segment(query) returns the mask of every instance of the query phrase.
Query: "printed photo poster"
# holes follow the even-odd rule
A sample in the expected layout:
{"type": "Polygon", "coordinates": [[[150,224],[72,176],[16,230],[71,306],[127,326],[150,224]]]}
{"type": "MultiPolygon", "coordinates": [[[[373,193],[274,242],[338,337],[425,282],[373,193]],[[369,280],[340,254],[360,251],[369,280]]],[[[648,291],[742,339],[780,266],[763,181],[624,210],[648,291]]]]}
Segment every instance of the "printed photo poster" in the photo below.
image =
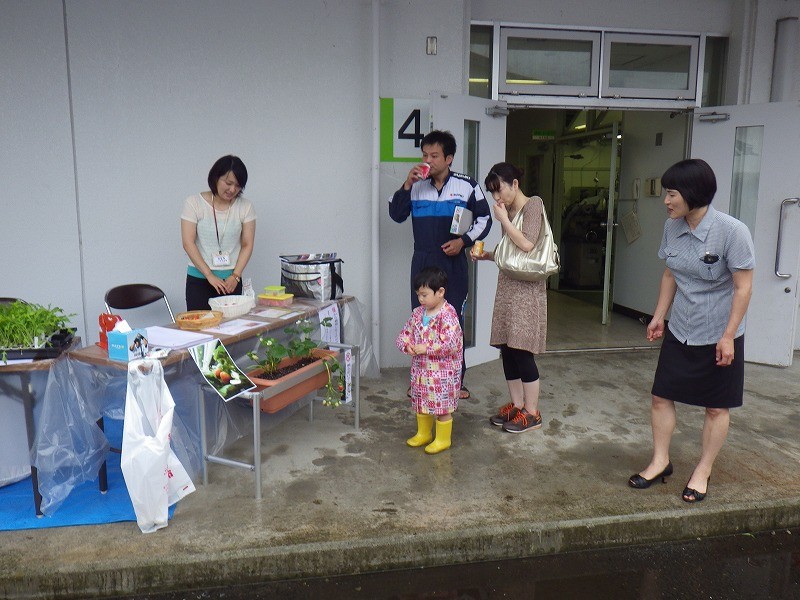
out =
{"type": "Polygon", "coordinates": [[[198,368],[208,383],[219,395],[226,402],[245,392],[255,389],[255,385],[236,364],[219,338],[208,342],[191,347],[188,350],[198,368]]]}
{"type": "Polygon", "coordinates": [[[338,303],[333,303],[323,308],[319,312],[321,341],[325,343],[333,343],[337,344],[341,343],[341,321],[338,303]],[[326,319],[330,319],[330,325],[326,326],[322,324],[326,319]]]}

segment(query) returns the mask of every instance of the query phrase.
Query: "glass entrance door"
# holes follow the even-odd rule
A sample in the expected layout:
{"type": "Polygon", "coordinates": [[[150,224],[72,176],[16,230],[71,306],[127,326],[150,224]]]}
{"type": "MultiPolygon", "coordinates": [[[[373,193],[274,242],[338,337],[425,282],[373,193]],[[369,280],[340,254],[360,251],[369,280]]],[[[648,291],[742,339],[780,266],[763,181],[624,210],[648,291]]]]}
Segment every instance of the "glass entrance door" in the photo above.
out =
{"type": "Polygon", "coordinates": [[[598,306],[598,317],[604,325],[608,320],[612,271],[612,242],[619,156],[617,143],[618,125],[614,123],[609,127],[583,134],[566,135],[556,141],[556,187],[552,217],[554,234],[559,241],[562,269],[556,287],[562,292],[598,306]]]}

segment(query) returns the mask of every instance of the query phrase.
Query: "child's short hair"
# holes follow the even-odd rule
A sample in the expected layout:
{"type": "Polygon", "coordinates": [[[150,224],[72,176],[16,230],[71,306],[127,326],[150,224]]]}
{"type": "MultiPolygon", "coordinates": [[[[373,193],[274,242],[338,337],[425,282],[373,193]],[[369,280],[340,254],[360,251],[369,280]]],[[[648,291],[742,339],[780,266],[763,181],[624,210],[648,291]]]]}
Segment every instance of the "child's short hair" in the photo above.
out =
{"type": "Polygon", "coordinates": [[[447,274],[440,267],[431,266],[423,269],[415,275],[412,282],[414,292],[423,287],[427,287],[435,292],[442,288],[447,288],[448,280],[447,274]]]}

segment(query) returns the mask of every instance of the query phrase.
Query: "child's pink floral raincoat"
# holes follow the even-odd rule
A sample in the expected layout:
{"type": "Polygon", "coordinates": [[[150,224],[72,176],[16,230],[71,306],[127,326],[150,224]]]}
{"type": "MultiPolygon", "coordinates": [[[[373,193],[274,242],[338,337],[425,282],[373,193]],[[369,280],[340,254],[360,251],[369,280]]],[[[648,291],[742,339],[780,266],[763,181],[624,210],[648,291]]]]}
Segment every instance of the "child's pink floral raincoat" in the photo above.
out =
{"type": "Polygon", "coordinates": [[[424,306],[417,307],[397,338],[396,345],[401,351],[408,354],[408,346],[424,343],[429,347],[426,355],[413,355],[410,377],[412,402],[415,412],[424,414],[443,415],[454,412],[457,408],[459,392],[461,387],[461,374],[463,343],[462,333],[457,313],[446,300],[439,313],[433,317],[427,326],[423,325],[424,306]]]}

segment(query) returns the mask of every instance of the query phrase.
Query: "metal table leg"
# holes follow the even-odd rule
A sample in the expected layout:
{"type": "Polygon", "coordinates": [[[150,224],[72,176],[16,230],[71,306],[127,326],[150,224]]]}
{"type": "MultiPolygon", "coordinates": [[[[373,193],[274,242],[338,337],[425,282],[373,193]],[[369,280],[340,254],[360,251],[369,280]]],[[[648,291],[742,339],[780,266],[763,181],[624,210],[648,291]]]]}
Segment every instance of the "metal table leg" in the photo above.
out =
{"type": "Polygon", "coordinates": [[[260,408],[260,394],[251,399],[253,410],[253,427],[254,449],[255,492],[255,500],[261,500],[262,496],[261,469],[262,467],[261,452],[261,440],[260,417],[261,413],[260,408]]]}
{"type": "MultiPolygon", "coordinates": [[[[107,466],[107,462],[108,461],[104,460],[101,465],[98,473],[99,477],[99,489],[102,494],[107,493],[108,489],[107,466]]],[[[96,422],[100,430],[104,432],[104,419],[102,415],[96,422]]],[[[111,448],[110,451],[114,451],[111,448]]]]}
{"type": "MultiPolygon", "coordinates": [[[[34,397],[30,376],[28,372],[21,372],[20,375],[22,395],[29,452],[32,456],[34,446],[35,436],[35,428],[33,411],[34,397]]],[[[41,509],[42,496],[41,496],[38,485],[38,470],[31,459],[31,479],[35,506],[36,516],[39,517],[43,516],[41,509]]]]}

